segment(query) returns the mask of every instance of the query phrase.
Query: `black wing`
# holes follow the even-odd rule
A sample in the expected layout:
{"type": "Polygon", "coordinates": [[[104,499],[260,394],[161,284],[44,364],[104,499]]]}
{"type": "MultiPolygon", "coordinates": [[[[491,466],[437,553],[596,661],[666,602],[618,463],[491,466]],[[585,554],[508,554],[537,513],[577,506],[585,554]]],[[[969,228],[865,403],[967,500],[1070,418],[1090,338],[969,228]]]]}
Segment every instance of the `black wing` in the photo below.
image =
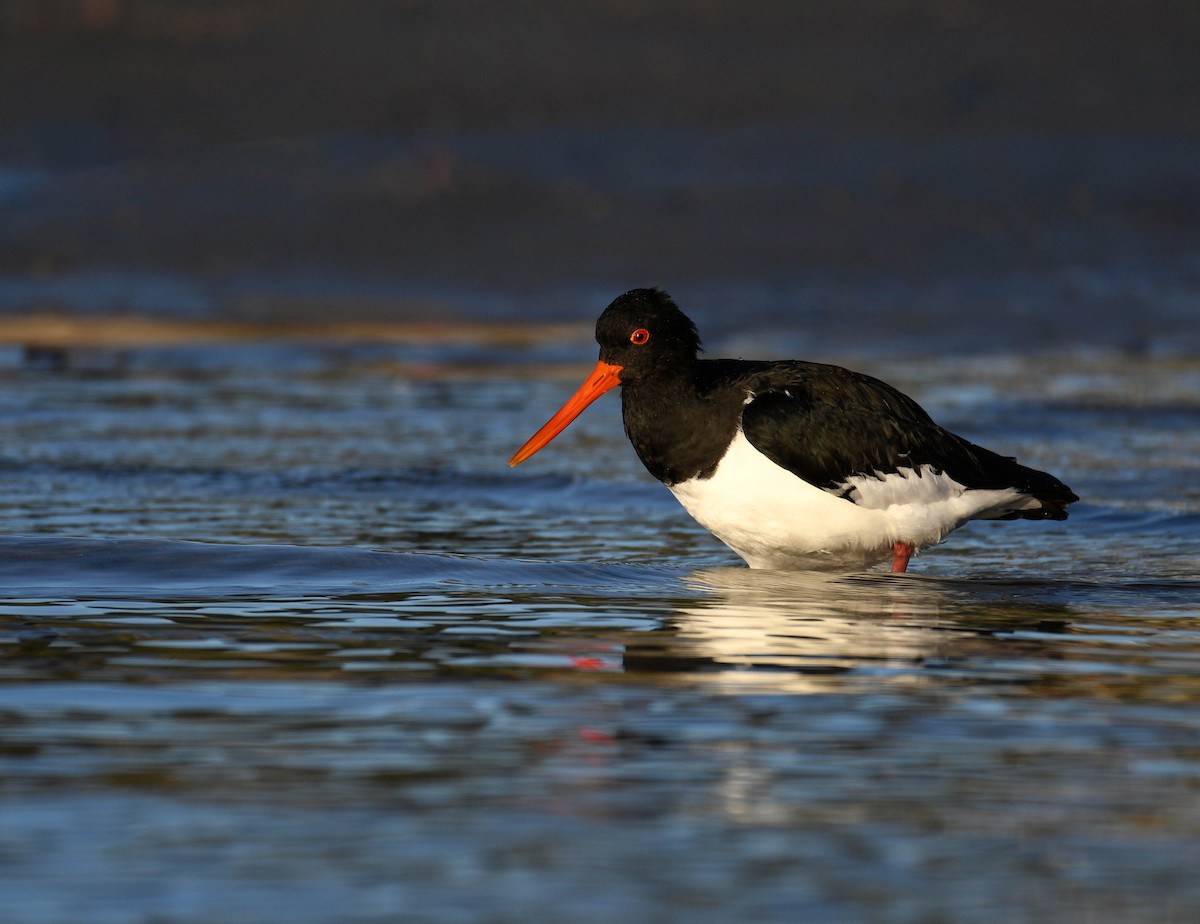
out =
{"type": "Polygon", "coordinates": [[[918,471],[925,465],[946,473],[968,488],[987,489],[1014,488],[1042,502],[1041,508],[1013,513],[1013,517],[1065,519],[1065,506],[1078,498],[1057,479],[978,446],[939,427],[915,401],[881,380],[835,366],[799,362],[770,364],[746,378],[754,397],[743,410],[742,427],[747,440],[772,461],[813,485],[840,494],[847,479],[855,475],[884,475],[908,468],[918,471]]]}

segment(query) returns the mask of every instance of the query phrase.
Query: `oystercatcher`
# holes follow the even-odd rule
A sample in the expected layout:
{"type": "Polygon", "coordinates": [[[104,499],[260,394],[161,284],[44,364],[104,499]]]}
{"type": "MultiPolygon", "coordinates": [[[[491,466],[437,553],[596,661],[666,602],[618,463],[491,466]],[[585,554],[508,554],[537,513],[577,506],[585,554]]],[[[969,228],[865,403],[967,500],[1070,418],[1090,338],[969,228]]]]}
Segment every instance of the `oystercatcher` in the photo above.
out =
{"type": "Polygon", "coordinates": [[[892,557],[892,572],[904,572],[914,551],[940,543],[950,532],[971,519],[1064,519],[1077,496],[1056,478],[974,444],[938,426],[916,402],[881,380],[836,366],[802,361],[756,361],[697,358],[702,346],[696,327],[663,290],[642,288],[622,294],[601,314],[596,327],[600,361],[575,394],[508,462],[513,467],[539,451],[602,393],[621,384],[624,429],[648,472],[665,484],[693,517],[753,567],[786,570],[863,567],[892,557]]]}

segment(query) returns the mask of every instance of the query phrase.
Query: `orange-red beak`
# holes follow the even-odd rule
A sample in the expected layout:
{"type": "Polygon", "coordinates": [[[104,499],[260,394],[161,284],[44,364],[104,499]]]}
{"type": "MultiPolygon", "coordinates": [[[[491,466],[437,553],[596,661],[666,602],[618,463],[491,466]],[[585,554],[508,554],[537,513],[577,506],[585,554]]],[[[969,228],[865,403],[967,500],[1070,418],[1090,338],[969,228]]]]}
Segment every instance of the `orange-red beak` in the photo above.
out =
{"type": "Polygon", "coordinates": [[[550,420],[521,447],[508,462],[509,467],[516,466],[540,450],[572,422],[583,410],[604,393],[619,384],[619,374],[623,367],[599,361],[595,368],[575,393],[550,420]]]}

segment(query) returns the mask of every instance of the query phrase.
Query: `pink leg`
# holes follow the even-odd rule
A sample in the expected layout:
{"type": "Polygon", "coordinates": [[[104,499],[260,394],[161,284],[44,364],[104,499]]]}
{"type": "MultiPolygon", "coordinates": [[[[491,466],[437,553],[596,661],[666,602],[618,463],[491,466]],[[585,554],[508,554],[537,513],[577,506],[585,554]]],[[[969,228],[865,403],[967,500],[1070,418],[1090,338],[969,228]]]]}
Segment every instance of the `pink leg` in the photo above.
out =
{"type": "Polygon", "coordinates": [[[891,569],[892,573],[904,573],[913,554],[914,548],[912,544],[901,542],[896,542],[893,546],[893,560],[891,569]]]}

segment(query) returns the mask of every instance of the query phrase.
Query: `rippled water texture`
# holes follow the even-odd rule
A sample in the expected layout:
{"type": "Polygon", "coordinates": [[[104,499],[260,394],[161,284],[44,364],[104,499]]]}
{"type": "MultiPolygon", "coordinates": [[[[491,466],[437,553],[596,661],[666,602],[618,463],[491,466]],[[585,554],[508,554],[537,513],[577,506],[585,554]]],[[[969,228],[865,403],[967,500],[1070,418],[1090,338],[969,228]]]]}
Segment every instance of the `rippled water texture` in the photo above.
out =
{"type": "Polygon", "coordinates": [[[855,362],[908,390],[952,429],[1061,475],[1084,499],[1065,524],[974,524],[916,560],[909,576],[748,572],[645,475],[622,435],[616,398],[600,401],[552,446],[513,472],[503,462],[570,392],[594,354],[584,338],[564,348],[583,364],[557,377],[530,373],[565,355],[562,344],[489,357],[375,346],[241,345],[7,356],[3,365],[0,539],[0,872],[5,920],[29,922],[708,920],[858,922],[1012,921],[1188,922],[1200,919],[1200,626],[1200,426],[1200,362],[1117,355],[855,362]]]}

